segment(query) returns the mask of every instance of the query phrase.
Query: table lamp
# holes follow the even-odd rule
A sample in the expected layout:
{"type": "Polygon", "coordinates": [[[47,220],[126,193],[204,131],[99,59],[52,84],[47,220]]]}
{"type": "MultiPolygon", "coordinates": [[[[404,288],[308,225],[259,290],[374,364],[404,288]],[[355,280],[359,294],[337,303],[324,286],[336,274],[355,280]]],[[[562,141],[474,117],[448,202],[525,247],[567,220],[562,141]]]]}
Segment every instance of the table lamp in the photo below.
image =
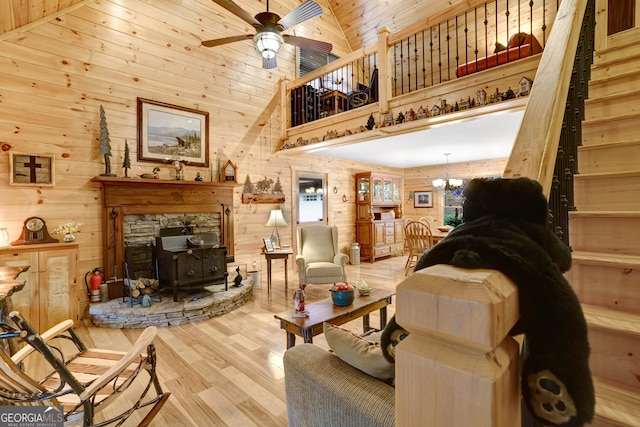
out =
{"type": "Polygon", "coordinates": [[[271,240],[274,241],[274,248],[280,248],[281,244],[279,232],[278,227],[281,226],[286,226],[288,225],[284,218],[281,209],[275,209],[271,210],[269,219],[265,225],[266,226],[274,227],[275,237],[273,230],[272,233],[271,240]]]}
{"type": "Polygon", "coordinates": [[[6,228],[0,228],[0,247],[6,247],[10,246],[9,237],[8,233],[6,228]]]}

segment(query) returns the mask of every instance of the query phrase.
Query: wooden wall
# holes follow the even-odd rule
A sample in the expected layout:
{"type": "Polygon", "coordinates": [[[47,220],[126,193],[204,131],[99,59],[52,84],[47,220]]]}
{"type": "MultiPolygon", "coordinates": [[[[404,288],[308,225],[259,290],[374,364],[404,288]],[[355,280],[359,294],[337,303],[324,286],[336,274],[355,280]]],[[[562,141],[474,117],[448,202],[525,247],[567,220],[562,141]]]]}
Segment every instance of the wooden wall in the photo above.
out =
{"type": "MultiPolygon", "coordinates": [[[[442,191],[435,190],[432,185],[432,181],[439,178],[445,178],[447,171],[447,165],[439,165],[437,166],[408,168],[404,170],[404,189],[403,208],[404,216],[416,219],[423,217],[427,217],[431,219],[431,223],[437,226],[444,225],[444,199],[442,191]],[[414,208],[414,204],[413,200],[409,200],[409,192],[414,192],[417,191],[433,191],[433,208],[414,208]]],[[[466,179],[501,176],[506,164],[506,159],[494,159],[485,161],[452,163],[448,165],[449,178],[466,179]]]]}
{"type": "MultiPolygon", "coordinates": [[[[338,187],[338,194],[329,193],[329,222],[341,227],[341,246],[345,252],[354,238],[354,172],[374,169],[392,173],[403,171],[312,155],[289,156],[272,153],[278,144],[280,120],[278,116],[279,80],[294,77],[294,49],[287,45],[278,55],[279,68],[264,71],[251,42],[240,42],[216,48],[200,47],[201,40],[254,31],[247,24],[206,0],[178,3],[171,0],[103,0],[85,2],[50,20],[42,19],[20,30],[11,30],[0,36],[0,226],[8,228],[11,241],[18,237],[25,217],[42,216],[51,228],[74,219],[84,224],[75,241],[80,245],[79,286],[83,289],[85,273],[102,265],[101,197],[99,185],[90,180],[105,171],[103,158],[99,153],[99,106],[104,106],[112,147],[111,170],[121,176],[125,140],[130,144],[132,166],[129,177],[149,172],[158,164],[161,168],[161,178],[168,179],[172,169],[169,165],[137,161],[136,98],[141,97],[210,112],[210,161],[229,160],[237,164],[239,184],[235,191],[236,204],[234,220],[237,261],[249,264],[256,260],[262,270],[260,255],[261,239],[272,232],[264,225],[274,205],[241,203],[242,184],[248,174],[254,183],[265,176],[280,179],[286,194],[286,203],[282,206],[290,226],[280,231],[284,242],[291,242],[294,228],[291,219],[292,174],[294,169],[327,172],[329,177],[328,188],[338,187]],[[9,186],[9,152],[49,155],[55,158],[55,186],[9,186]]],[[[350,51],[333,16],[326,12],[322,17],[296,28],[296,34],[331,41],[338,56],[350,51]]],[[[271,10],[283,14],[299,5],[296,0],[282,0],[271,4],[271,10]]],[[[210,171],[204,168],[187,167],[184,179],[193,180],[197,171],[209,179],[210,171]]],[[[410,180],[440,174],[425,169],[407,171],[410,180]]],[[[81,313],[87,304],[86,296],[81,292],[81,313]]],[[[262,5],[256,4],[251,14],[259,12],[262,5]]]]}

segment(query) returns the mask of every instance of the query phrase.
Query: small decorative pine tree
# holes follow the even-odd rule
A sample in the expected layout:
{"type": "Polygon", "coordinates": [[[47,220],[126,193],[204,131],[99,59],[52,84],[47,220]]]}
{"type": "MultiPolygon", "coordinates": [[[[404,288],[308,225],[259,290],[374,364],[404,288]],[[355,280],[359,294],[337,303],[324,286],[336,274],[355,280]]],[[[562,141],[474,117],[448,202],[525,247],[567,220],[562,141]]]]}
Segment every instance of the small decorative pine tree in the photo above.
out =
{"type": "Polygon", "coordinates": [[[375,120],[373,116],[374,115],[370,115],[367,122],[366,129],[371,130],[375,127],[375,120]]]}
{"type": "Polygon", "coordinates": [[[282,185],[280,181],[279,177],[278,177],[274,185],[273,189],[273,193],[278,194],[282,194],[283,192],[282,185]]]}
{"type": "Polygon", "coordinates": [[[125,178],[128,178],[128,170],[131,168],[130,153],[127,139],[126,141],[125,139],[124,157],[123,161],[122,166],[124,169],[124,174],[125,178]]]}
{"type": "Polygon", "coordinates": [[[111,148],[109,136],[104,108],[100,104],[100,142],[99,151],[100,155],[104,155],[105,161],[105,173],[101,176],[116,176],[113,174],[111,174],[110,168],[110,164],[111,148]]]}
{"type": "Polygon", "coordinates": [[[243,189],[243,193],[250,194],[256,193],[255,192],[255,188],[253,184],[250,179],[249,175],[247,175],[245,181],[243,189]]]}

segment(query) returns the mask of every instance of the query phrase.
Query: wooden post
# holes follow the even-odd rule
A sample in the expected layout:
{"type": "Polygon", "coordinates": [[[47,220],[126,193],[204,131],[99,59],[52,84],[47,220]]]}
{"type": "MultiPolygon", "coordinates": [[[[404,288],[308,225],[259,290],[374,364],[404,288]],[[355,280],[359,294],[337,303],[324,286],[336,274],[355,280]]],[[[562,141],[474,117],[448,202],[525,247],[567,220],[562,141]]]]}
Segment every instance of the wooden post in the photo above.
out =
{"type": "Polygon", "coordinates": [[[378,77],[378,94],[379,110],[380,114],[387,113],[389,110],[389,100],[392,96],[389,50],[388,40],[390,33],[389,27],[382,27],[378,29],[378,40],[377,44],[378,48],[378,68],[379,72],[378,77]]]}
{"type": "Polygon", "coordinates": [[[452,427],[475,426],[509,427],[520,426],[519,347],[517,342],[507,334],[519,318],[517,289],[501,272],[490,270],[465,270],[446,265],[437,265],[414,273],[397,286],[396,321],[412,333],[396,348],[396,426],[452,427]]]}

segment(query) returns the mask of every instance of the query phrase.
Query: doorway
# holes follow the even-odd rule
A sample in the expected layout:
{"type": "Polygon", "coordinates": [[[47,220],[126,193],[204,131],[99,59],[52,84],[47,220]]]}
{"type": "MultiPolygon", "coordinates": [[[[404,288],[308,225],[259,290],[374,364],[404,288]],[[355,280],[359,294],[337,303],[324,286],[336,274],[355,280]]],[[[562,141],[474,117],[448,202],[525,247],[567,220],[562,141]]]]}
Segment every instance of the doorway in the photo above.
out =
{"type": "Polygon", "coordinates": [[[318,224],[328,224],[327,181],[327,173],[297,169],[293,168],[292,173],[293,177],[292,182],[292,220],[295,219],[295,223],[293,229],[292,243],[294,254],[297,254],[297,228],[299,225],[318,224]]]}
{"type": "Polygon", "coordinates": [[[296,224],[323,223],[327,224],[326,181],[326,174],[318,172],[298,171],[296,181],[296,192],[295,196],[296,204],[296,224]]]}

